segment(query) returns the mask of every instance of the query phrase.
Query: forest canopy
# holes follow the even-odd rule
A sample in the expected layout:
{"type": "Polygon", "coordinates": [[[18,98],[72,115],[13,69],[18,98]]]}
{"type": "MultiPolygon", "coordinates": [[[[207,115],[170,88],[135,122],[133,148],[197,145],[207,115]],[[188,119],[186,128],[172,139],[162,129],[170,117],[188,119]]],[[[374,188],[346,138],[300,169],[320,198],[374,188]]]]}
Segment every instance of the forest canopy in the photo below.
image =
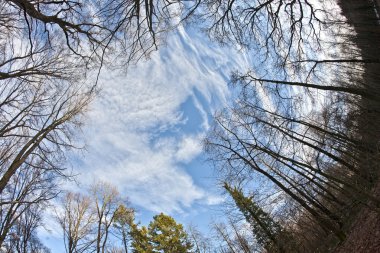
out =
{"type": "Polygon", "coordinates": [[[121,0],[51,0],[7,0],[0,3],[0,247],[3,252],[49,252],[37,236],[37,229],[42,227],[43,211],[58,201],[61,207],[55,209],[55,218],[61,229],[66,252],[231,252],[328,252],[345,241],[352,225],[363,209],[378,213],[380,201],[374,192],[378,187],[379,171],[379,67],[380,63],[378,1],[265,0],[261,1],[227,0],[149,0],[143,1],[121,0]],[[225,222],[214,224],[215,244],[207,243],[207,239],[194,229],[188,231],[171,217],[162,213],[155,215],[147,227],[135,223],[135,211],[121,196],[115,186],[104,182],[95,183],[84,193],[62,192],[61,183],[76,177],[67,167],[70,152],[75,152],[84,145],[80,142],[81,129],[91,104],[102,94],[102,83],[99,78],[104,70],[126,71],[129,66],[149,57],[152,52],[165,45],[166,38],[179,27],[192,27],[220,45],[235,48],[256,57],[247,69],[236,68],[230,76],[231,101],[216,113],[204,141],[204,150],[227,197],[225,222]]]}

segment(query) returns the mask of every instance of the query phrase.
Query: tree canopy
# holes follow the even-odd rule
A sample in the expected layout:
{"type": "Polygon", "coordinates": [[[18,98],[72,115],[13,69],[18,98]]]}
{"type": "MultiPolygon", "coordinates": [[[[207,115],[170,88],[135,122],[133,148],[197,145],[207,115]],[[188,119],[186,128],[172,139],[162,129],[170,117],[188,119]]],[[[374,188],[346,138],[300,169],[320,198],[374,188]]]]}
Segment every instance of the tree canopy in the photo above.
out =
{"type": "MultiPolygon", "coordinates": [[[[373,193],[380,176],[379,146],[380,102],[379,84],[380,76],[379,9],[375,1],[267,0],[144,0],[7,0],[0,3],[0,248],[10,252],[48,252],[36,235],[37,228],[42,226],[42,211],[61,193],[60,182],[74,177],[67,168],[69,153],[83,146],[78,141],[88,108],[100,92],[99,77],[103,68],[124,70],[164,44],[168,33],[181,25],[195,25],[211,39],[256,56],[247,69],[237,68],[229,80],[234,90],[229,105],[217,112],[204,142],[205,150],[237,212],[243,215],[243,225],[228,217],[228,224],[214,226],[225,245],[220,247],[219,252],[251,252],[258,249],[273,252],[309,252],[330,250],[331,246],[344,241],[355,215],[364,207],[378,212],[380,201],[373,193]],[[245,196],[246,192],[254,192],[255,198],[245,196]],[[320,238],[327,238],[325,243],[319,244],[320,238]],[[288,239],[295,243],[284,243],[288,239]]],[[[162,213],[155,216],[147,227],[135,223],[135,213],[113,185],[99,181],[85,193],[67,192],[56,211],[57,221],[62,229],[66,252],[97,252],[176,253],[192,252],[194,247],[185,229],[171,217],[162,213]]]]}
{"type": "Polygon", "coordinates": [[[148,227],[143,226],[140,228],[136,225],[133,226],[131,233],[133,239],[132,244],[133,252],[140,253],[186,253],[190,253],[193,247],[189,239],[188,235],[181,224],[177,224],[177,222],[171,217],[162,213],[161,214],[154,216],[152,221],[149,223],[148,227]]]}

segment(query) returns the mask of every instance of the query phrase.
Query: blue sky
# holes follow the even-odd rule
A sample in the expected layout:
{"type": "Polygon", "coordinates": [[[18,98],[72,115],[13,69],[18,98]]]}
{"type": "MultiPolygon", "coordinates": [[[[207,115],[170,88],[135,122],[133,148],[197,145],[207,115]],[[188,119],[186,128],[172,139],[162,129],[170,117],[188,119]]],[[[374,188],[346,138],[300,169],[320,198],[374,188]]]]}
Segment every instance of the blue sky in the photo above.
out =
{"type": "MultiPolygon", "coordinates": [[[[102,91],[84,119],[86,123],[83,129],[86,146],[86,151],[72,157],[72,164],[75,173],[79,173],[77,180],[83,188],[97,180],[102,180],[116,185],[123,196],[127,197],[132,204],[139,212],[138,219],[147,224],[153,215],[162,212],[172,215],[177,220],[185,225],[192,223],[205,232],[210,221],[218,218],[215,211],[224,200],[220,190],[216,187],[212,169],[205,161],[201,143],[212,121],[212,113],[227,104],[230,94],[227,84],[231,71],[237,68],[247,69],[250,64],[249,58],[243,53],[231,48],[225,48],[209,41],[206,35],[181,27],[168,37],[167,44],[151,55],[150,59],[139,62],[136,66],[131,66],[126,73],[122,73],[103,69],[101,77],[102,91]]],[[[61,232],[51,219],[46,225],[50,232],[43,232],[44,243],[56,252],[64,252],[61,232]]],[[[67,188],[74,187],[68,184],[67,188]]]]}

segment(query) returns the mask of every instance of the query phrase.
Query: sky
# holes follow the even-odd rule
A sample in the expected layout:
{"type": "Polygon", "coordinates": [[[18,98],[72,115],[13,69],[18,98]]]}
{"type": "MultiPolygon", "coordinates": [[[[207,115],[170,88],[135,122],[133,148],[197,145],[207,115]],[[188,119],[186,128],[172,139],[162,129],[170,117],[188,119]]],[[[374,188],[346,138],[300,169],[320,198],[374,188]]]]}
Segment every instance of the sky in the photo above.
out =
{"type": "MultiPolygon", "coordinates": [[[[149,59],[141,61],[135,66],[129,67],[127,72],[119,72],[103,69],[100,77],[101,89],[100,96],[95,100],[86,116],[83,132],[87,150],[77,153],[70,158],[74,172],[78,174],[77,178],[78,186],[69,185],[65,188],[86,187],[98,179],[116,185],[120,192],[138,210],[137,219],[147,225],[154,215],[163,212],[172,216],[185,226],[191,224],[206,232],[210,222],[218,219],[218,206],[225,200],[214,178],[213,170],[202,151],[202,141],[212,123],[212,114],[226,105],[230,97],[228,83],[230,72],[238,68],[247,70],[251,60],[245,53],[229,47],[223,47],[209,40],[207,36],[193,29],[182,26],[168,36],[166,45],[151,55],[149,59]]],[[[46,222],[46,231],[41,233],[44,243],[55,252],[64,252],[62,234],[52,219],[46,222]]]]}

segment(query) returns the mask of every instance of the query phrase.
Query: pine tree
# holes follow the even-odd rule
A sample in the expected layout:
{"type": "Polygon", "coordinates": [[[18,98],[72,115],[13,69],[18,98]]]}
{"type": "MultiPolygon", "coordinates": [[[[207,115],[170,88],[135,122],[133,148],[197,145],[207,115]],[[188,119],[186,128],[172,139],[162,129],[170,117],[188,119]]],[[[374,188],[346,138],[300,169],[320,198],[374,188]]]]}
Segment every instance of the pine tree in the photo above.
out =
{"type": "Polygon", "coordinates": [[[121,238],[123,246],[125,253],[128,253],[128,249],[130,238],[131,227],[133,223],[134,217],[134,210],[130,208],[127,208],[125,205],[121,204],[115,212],[114,215],[114,221],[113,226],[115,230],[117,235],[121,238]]]}
{"type": "Polygon", "coordinates": [[[139,229],[138,225],[133,223],[132,225],[131,223],[131,229],[130,233],[132,240],[131,247],[132,245],[132,252],[135,253],[154,253],[153,248],[149,240],[148,235],[148,229],[144,226],[140,227],[139,229]]]}
{"type": "Polygon", "coordinates": [[[135,224],[131,224],[131,230],[130,234],[132,238],[132,252],[137,253],[190,253],[193,247],[190,241],[186,232],[181,224],[179,224],[171,217],[162,213],[161,214],[154,216],[148,227],[143,226],[140,228],[135,224]]]}
{"type": "Polygon", "coordinates": [[[277,222],[254,201],[252,197],[246,197],[242,191],[236,187],[232,187],[225,182],[224,187],[233,199],[236,205],[244,216],[247,222],[251,225],[252,231],[256,238],[258,243],[259,244],[270,252],[278,252],[280,253],[285,252],[283,240],[279,240],[279,236],[285,234],[283,230],[281,225],[277,222]]]}

